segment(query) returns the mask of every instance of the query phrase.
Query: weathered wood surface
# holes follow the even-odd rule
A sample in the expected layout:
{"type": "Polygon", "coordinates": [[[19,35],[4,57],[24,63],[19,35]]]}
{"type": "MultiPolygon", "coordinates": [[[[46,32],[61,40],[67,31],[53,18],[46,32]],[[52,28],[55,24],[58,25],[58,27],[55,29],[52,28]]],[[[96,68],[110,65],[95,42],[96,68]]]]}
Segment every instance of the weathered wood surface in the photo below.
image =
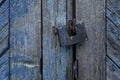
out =
{"type": "Polygon", "coordinates": [[[9,32],[8,34],[9,30],[9,8],[8,10],[9,5],[9,1],[7,0],[0,0],[0,80],[9,80],[9,58],[8,43],[8,38],[9,34],[8,36],[9,32]]]}
{"type": "Polygon", "coordinates": [[[107,0],[107,6],[106,8],[107,12],[107,16],[106,14],[107,18],[107,54],[108,58],[107,65],[107,80],[120,80],[120,0],[107,0]]]}
{"type": "Polygon", "coordinates": [[[105,80],[105,54],[106,56],[105,49],[105,27],[104,14],[105,4],[105,0],[76,0],[76,18],[77,22],[81,21],[82,20],[85,24],[87,34],[88,38],[82,45],[78,45],[77,48],[77,56],[79,63],[78,61],[79,65],[78,63],[79,69],[79,79],[77,80],[105,80]]]}
{"type": "Polygon", "coordinates": [[[43,80],[66,80],[66,68],[68,64],[69,59],[68,59],[72,52],[71,51],[70,47],[60,47],[59,41],[58,40],[58,36],[54,34],[53,30],[52,32],[52,28],[53,26],[57,27],[61,25],[66,25],[66,16],[67,12],[66,7],[66,0],[42,0],[42,6],[43,4],[42,8],[43,14],[42,12],[43,20],[43,35],[42,33],[43,37],[43,80]]]}
{"type": "MultiPolygon", "coordinates": [[[[2,5],[0,6],[0,53],[2,53],[3,51],[8,48],[8,31],[9,31],[9,10],[8,9],[6,10],[6,8],[8,8],[9,5],[8,4],[9,4],[9,1],[8,0],[4,2],[4,3],[2,3],[3,0],[2,0],[0,4],[2,5]],[[1,4],[2,3],[2,4],[1,4]]],[[[2,54],[1,54],[2,55],[2,54]]]]}
{"type": "Polygon", "coordinates": [[[107,71],[107,80],[120,80],[120,68],[119,70],[120,67],[118,66],[114,63],[113,64],[113,60],[112,62],[111,59],[107,57],[107,69],[106,67],[107,71]]]}
{"type": "Polygon", "coordinates": [[[110,57],[111,58],[116,62],[116,65],[117,63],[120,67],[120,8],[119,10],[120,6],[120,1],[116,0],[118,1],[112,0],[108,0],[107,5],[107,35],[108,47],[107,51],[108,49],[108,54],[110,57]]]}
{"type": "Polygon", "coordinates": [[[41,0],[10,0],[10,50],[11,54],[10,59],[11,60],[10,62],[11,68],[10,66],[11,72],[11,80],[41,80],[40,68],[41,68],[40,64],[41,54],[41,0]]]}
{"type": "Polygon", "coordinates": [[[9,80],[9,51],[6,51],[2,57],[0,57],[0,80],[9,80]]]}

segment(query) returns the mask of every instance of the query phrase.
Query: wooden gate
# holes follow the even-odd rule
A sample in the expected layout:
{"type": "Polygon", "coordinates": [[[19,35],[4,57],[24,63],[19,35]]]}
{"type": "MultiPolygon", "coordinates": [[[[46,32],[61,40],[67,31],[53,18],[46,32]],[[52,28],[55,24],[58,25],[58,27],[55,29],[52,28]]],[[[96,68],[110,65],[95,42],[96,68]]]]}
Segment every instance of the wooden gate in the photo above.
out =
{"type": "Polygon", "coordinates": [[[118,0],[62,0],[0,0],[0,80],[120,80],[120,51],[120,1],[118,0]],[[67,25],[68,21],[73,19],[74,17],[77,22],[83,21],[85,25],[87,36],[87,38],[84,43],[70,46],[61,47],[59,42],[58,37],[53,31],[53,27],[57,28],[62,25],[67,25]],[[76,60],[78,62],[75,64],[76,60]]]}

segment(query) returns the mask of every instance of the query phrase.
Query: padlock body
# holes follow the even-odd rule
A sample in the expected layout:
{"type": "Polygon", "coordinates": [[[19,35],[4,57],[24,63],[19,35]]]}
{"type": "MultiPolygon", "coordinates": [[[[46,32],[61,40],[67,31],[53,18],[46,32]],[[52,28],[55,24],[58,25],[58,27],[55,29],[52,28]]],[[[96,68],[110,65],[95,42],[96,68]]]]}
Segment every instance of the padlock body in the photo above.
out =
{"type": "Polygon", "coordinates": [[[75,44],[80,44],[84,42],[86,38],[86,32],[84,24],[76,24],[75,27],[76,31],[76,35],[70,36],[69,36],[65,25],[61,26],[60,26],[57,28],[58,32],[58,38],[61,46],[67,46],[75,44]]]}

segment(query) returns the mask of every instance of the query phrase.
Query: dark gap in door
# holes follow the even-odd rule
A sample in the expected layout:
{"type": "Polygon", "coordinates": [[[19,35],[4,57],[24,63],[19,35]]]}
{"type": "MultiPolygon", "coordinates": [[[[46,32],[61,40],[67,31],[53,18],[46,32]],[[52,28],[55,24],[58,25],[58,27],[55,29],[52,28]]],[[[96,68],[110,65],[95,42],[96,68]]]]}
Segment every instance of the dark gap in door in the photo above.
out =
{"type": "Polygon", "coordinates": [[[42,4],[42,0],[41,1],[41,53],[40,66],[41,79],[42,80],[43,80],[43,12],[42,9],[43,11],[42,7],[43,8],[42,4]]]}
{"type": "MultiPolygon", "coordinates": [[[[75,43],[72,47],[73,51],[72,49],[73,58],[71,59],[73,59],[72,63],[73,69],[72,73],[73,71],[73,79],[76,80],[77,80],[75,76],[74,66],[75,66],[77,60],[76,57],[76,45],[75,43]]],[[[72,0],[72,20],[76,19],[76,0],[72,0]]],[[[77,75],[78,75],[78,74],[77,73],[77,75]]]]}

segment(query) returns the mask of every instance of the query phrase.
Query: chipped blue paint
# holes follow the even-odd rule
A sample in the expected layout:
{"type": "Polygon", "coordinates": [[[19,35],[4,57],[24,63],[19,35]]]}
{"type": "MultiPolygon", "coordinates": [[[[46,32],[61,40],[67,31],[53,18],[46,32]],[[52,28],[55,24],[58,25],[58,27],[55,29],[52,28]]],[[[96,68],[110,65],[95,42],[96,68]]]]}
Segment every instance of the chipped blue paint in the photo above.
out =
{"type": "Polygon", "coordinates": [[[34,0],[28,0],[30,1],[26,0],[10,0],[10,8],[11,6],[10,10],[11,8],[10,13],[11,24],[11,26],[14,21],[15,17],[19,17],[22,16],[28,12],[28,8],[29,4],[34,0]]]}
{"type": "MultiPolygon", "coordinates": [[[[11,62],[12,60],[15,64],[11,66],[14,68],[11,68],[11,72],[12,74],[16,74],[16,77],[19,77],[21,79],[25,78],[26,80],[31,79],[33,80],[35,76],[33,76],[37,73],[31,73],[35,70],[30,69],[32,70],[28,70],[25,65],[30,64],[35,64],[32,58],[31,60],[29,57],[22,55],[24,56],[17,54],[13,55],[11,58],[11,62]],[[20,75],[23,74],[25,75],[20,75]],[[23,65],[24,65],[24,66],[23,67],[23,65]],[[15,68],[15,66],[16,66],[16,67],[15,68]],[[26,76],[27,75],[29,76],[26,76]]],[[[35,66],[34,69],[36,69],[35,66]]]]}
{"type": "Polygon", "coordinates": [[[37,32],[36,29],[40,29],[38,25],[40,25],[41,18],[36,18],[39,17],[41,13],[40,8],[37,13],[37,11],[36,11],[41,4],[40,0],[10,0],[10,6],[11,4],[10,11],[10,29],[10,39],[11,59],[10,64],[11,62],[11,80],[39,80],[40,78],[40,67],[39,63],[40,59],[39,54],[40,54],[38,48],[40,48],[38,44],[37,45],[35,44],[38,39],[40,37],[38,36],[38,38],[35,36],[40,35],[41,34],[36,34],[40,32],[37,32]],[[34,18],[34,20],[31,19],[34,18]]]}

